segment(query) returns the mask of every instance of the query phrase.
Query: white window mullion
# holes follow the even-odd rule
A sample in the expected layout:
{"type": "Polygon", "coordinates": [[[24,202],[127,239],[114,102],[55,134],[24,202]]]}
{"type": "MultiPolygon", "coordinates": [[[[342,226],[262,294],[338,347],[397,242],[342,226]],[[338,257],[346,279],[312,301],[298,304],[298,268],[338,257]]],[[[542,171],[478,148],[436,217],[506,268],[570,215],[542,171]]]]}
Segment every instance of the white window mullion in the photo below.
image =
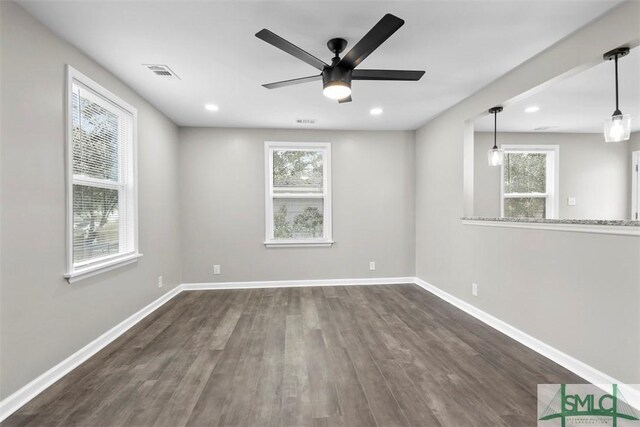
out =
{"type": "Polygon", "coordinates": [[[273,198],[290,198],[288,199],[305,198],[311,199],[318,198],[325,198],[327,194],[323,193],[272,193],[271,196],[273,198]]]}
{"type": "Polygon", "coordinates": [[[97,179],[81,175],[73,175],[73,183],[79,185],[101,188],[110,189],[117,189],[123,187],[124,183],[121,182],[97,179]]]}
{"type": "Polygon", "coordinates": [[[548,198],[550,194],[546,193],[505,193],[502,197],[509,198],[548,198]]]}

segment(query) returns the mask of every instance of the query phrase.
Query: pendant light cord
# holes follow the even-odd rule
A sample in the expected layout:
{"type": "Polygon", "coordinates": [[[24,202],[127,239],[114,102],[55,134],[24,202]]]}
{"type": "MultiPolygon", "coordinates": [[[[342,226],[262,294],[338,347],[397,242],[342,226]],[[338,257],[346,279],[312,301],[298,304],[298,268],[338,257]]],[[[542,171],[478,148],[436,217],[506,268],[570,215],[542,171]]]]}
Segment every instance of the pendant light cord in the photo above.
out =
{"type": "Polygon", "coordinates": [[[616,106],[616,111],[614,114],[618,115],[621,114],[619,108],[619,99],[618,78],[618,55],[616,54],[614,59],[615,65],[615,86],[616,106]]]}
{"type": "Polygon", "coordinates": [[[494,144],[493,149],[497,149],[497,111],[495,111],[494,114],[494,144]]]}

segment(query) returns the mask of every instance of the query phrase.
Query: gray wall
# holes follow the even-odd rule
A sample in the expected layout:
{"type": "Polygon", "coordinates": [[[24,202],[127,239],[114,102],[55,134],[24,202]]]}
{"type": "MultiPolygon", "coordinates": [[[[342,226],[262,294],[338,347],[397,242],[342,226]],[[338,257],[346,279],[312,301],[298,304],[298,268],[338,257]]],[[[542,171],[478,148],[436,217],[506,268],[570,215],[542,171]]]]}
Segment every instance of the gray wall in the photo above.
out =
{"type": "Polygon", "coordinates": [[[631,152],[640,150],[640,132],[636,132],[631,134],[630,139],[628,143],[629,149],[630,154],[631,152]]]}
{"type": "Polygon", "coordinates": [[[79,51],[57,37],[14,3],[0,2],[1,24],[1,109],[1,219],[0,346],[3,350],[0,365],[0,398],[4,398],[178,284],[180,280],[180,252],[178,194],[178,132],[175,125],[122,83],[79,51]],[[65,66],[67,62],[136,107],[139,113],[139,212],[140,250],[144,255],[139,262],[71,285],[63,279],[65,267],[65,205],[64,134],[65,66]],[[158,289],[156,277],[164,275],[164,289],[158,289]]]}
{"type": "MultiPolygon", "coordinates": [[[[517,145],[559,145],[559,219],[630,219],[631,170],[628,143],[605,144],[602,134],[542,133],[502,133],[498,136],[502,144],[517,145]],[[576,197],[576,206],[568,206],[567,197],[576,197]]],[[[500,217],[500,168],[488,166],[486,153],[493,143],[493,133],[478,132],[474,134],[475,149],[474,182],[474,216],[489,217],[500,217]]]]}
{"type": "Polygon", "coordinates": [[[640,384],[640,239],[636,237],[553,231],[487,227],[463,225],[459,219],[468,204],[463,184],[473,172],[473,161],[464,158],[465,121],[473,120],[493,105],[499,105],[582,64],[600,62],[602,53],[615,47],[640,40],[640,2],[625,2],[610,14],[569,36],[433,120],[416,132],[416,273],[420,278],[590,365],[624,382],[640,384]],[[471,296],[471,282],[479,283],[479,297],[471,296]],[[471,167],[463,171],[463,163],[471,167]]]}
{"type": "Polygon", "coordinates": [[[414,276],[414,132],[313,131],[299,130],[181,128],[180,133],[180,158],[183,252],[183,279],[185,283],[194,282],[383,277],[414,276]],[[264,248],[265,210],[264,140],[281,141],[324,141],[332,144],[333,237],[336,243],[331,248],[264,248]],[[222,275],[212,275],[213,264],[221,264],[222,275]],[[376,271],[369,271],[369,261],[376,261],[376,271]]]}

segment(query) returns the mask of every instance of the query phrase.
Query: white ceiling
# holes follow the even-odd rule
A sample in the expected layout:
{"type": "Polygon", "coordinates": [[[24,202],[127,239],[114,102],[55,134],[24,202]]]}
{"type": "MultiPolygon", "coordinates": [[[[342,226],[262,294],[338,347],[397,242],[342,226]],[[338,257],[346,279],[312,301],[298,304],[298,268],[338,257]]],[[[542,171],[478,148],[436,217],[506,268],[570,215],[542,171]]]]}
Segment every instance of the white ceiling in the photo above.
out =
{"type": "Polygon", "coordinates": [[[186,126],[209,126],[295,128],[297,118],[317,119],[314,129],[414,129],[537,53],[607,11],[620,1],[481,1],[286,1],[84,1],[54,1],[21,1],[22,6],[55,32],[75,45],[119,77],[178,124],[186,126]],[[323,97],[320,82],[274,90],[264,89],[260,84],[315,74],[315,69],[253,36],[258,30],[267,28],[329,63],[331,54],[325,46],[329,37],[345,37],[351,47],[386,13],[392,13],[407,21],[403,27],[362,63],[361,68],[423,69],[427,72],[420,82],[353,82],[353,103],[340,105],[323,97]],[[182,78],[178,81],[166,81],[153,75],[140,64],[167,64],[182,78]],[[221,109],[214,113],[203,110],[204,103],[216,103],[221,109]],[[371,107],[382,107],[385,113],[376,117],[368,114],[371,107]]]}
{"type": "MultiPolygon", "coordinates": [[[[615,108],[615,75],[613,62],[605,61],[587,70],[561,81],[552,84],[538,93],[509,105],[498,116],[498,131],[503,132],[533,132],[536,128],[549,127],[541,132],[551,132],[601,133],[603,128],[603,121],[611,116],[615,108]],[[540,110],[534,113],[525,113],[525,108],[536,105],[540,110]]],[[[626,56],[619,60],[620,108],[623,113],[632,115],[632,132],[640,131],[640,48],[635,48],[626,56]]],[[[487,115],[475,121],[475,130],[493,132],[493,116],[487,115]]]]}

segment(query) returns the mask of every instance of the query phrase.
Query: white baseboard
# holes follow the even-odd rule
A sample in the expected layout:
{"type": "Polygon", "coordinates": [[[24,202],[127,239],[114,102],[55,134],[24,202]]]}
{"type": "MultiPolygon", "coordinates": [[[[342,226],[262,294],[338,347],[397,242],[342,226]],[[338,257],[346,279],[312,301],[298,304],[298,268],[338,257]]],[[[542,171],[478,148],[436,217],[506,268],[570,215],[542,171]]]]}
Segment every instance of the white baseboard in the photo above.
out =
{"type": "Polygon", "coordinates": [[[201,290],[270,288],[328,286],[375,285],[413,283],[448,302],[492,327],[594,384],[619,384],[621,391],[630,405],[640,409],[640,390],[624,384],[588,365],[554,348],[460,299],[418,278],[410,277],[339,279],[286,281],[197,283],[181,284],[132,315],[105,333],[0,402],[0,422],[5,419],[58,380],[81,364],[182,291],[201,290]]]}
{"type": "Polygon", "coordinates": [[[565,353],[533,337],[505,322],[454,296],[416,277],[414,283],[486,324],[508,336],[536,352],[560,365],[591,383],[596,385],[617,384],[628,404],[640,410],[640,388],[628,385],[565,353]]]}
{"type": "Polygon", "coordinates": [[[369,278],[345,279],[298,280],[266,281],[230,282],[192,283],[187,283],[182,285],[182,290],[204,290],[227,289],[242,289],[265,288],[304,287],[327,286],[373,285],[415,283],[415,277],[393,277],[391,278],[369,278]]]}
{"type": "Polygon", "coordinates": [[[109,344],[147,316],[181,292],[181,286],[177,286],[117,325],[36,378],[0,402],[0,422],[5,419],[57,381],[109,344]]]}

